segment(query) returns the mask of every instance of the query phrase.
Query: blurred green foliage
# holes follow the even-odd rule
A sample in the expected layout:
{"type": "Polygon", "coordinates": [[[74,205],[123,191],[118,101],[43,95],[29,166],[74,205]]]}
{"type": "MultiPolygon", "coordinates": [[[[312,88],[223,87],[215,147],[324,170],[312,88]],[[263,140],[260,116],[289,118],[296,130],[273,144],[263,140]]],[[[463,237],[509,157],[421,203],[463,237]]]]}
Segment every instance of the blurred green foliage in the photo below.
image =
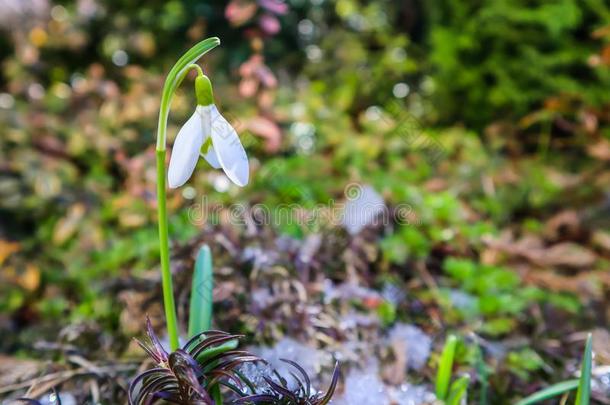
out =
{"type": "MultiPolygon", "coordinates": [[[[529,174],[517,182],[498,183],[493,197],[476,183],[482,175],[499,176],[510,161],[485,145],[477,133],[461,128],[431,128],[423,123],[434,118],[434,110],[443,111],[447,120],[460,117],[473,126],[506,115],[506,105],[517,118],[547,98],[568,89],[585,96],[604,90],[603,69],[572,70],[597,45],[589,36],[603,21],[607,7],[591,0],[578,7],[571,1],[527,6],[510,2],[429,2],[425,10],[395,2],[365,4],[354,0],[341,0],[314,5],[295,2],[282,20],[286,28],[274,37],[265,37],[264,54],[274,72],[294,78],[273,91],[274,105],[261,107],[262,99],[241,97],[236,93],[237,69],[260,44],[252,33],[255,17],[235,28],[227,28],[222,2],[154,1],[143,5],[111,1],[86,12],[75,1],[52,7],[50,19],[32,23],[6,36],[15,53],[3,56],[3,84],[14,100],[14,109],[2,109],[2,159],[5,163],[0,181],[4,235],[22,241],[21,255],[13,266],[24,268],[27,255],[34,254],[45,286],[61,283],[80,297],[89,280],[150,268],[157,261],[151,146],[162,74],[183,44],[212,33],[223,37],[223,46],[203,62],[216,80],[219,100],[231,114],[237,114],[244,142],[262,163],[253,176],[252,186],[236,198],[275,206],[294,203],[310,208],[341,196],[343,185],[353,180],[370,183],[396,206],[407,205],[406,219],[380,242],[385,261],[397,265],[428,256],[435,245],[449,243],[462,251],[466,245],[480,246],[484,235],[493,235],[518,212],[536,213],[555,202],[563,188],[538,160],[525,160],[518,171],[529,174]],[[250,117],[271,116],[284,131],[280,157],[266,151],[261,140],[248,126],[250,117]],[[401,24],[403,17],[425,12],[427,27],[401,24]],[[448,186],[429,191],[424,182],[443,175],[448,186]],[[464,201],[480,214],[477,221],[467,217],[464,201]],[[127,65],[115,59],[120,50],[128,54],[127,65]],[[584,90],[561,84],[578,81],[584,90]]],[[[170,205],[175,213],[171,226],[174,239],[184,241],[197,232],[181,205],[197,202],[174,193],[170,205]]],[[[236,193],[211,193],[217,187],[204,166],[192,184],[214,203],[234,202],[236,193]]],[[[189,113],[193,95],[187,90],[174,101],[174,129],[189,113]]],[[[298,237],[324,226],[322,219],[308,229],[293,225],[282,230],[298,237]]],[[[25,305],[24,297],[11,288],[6,310],[25,305]]],[[[70,307],[65,301],[43,311],[53,313],[70,307]]],[[[98,310],[85,303],[76,312],[89,315],[98,310]]]]}
{"type": "Polygon", "coordinates": [[[575,313],[579,307],[578,301],[574,299],[558,293],[546,291],[535,287],[524,287],[518,274],[505,267],[479,264],[465,259],[449,258],[444,263],[444,270],[457,284],[462,292],[458,293],[448,290],[442,291],[442,298],[441,302],[446,308],[448,315],[456,311],[460,319],[468,321],[484,320],[477,328],[483,333],[491,335],[502,335],[512,331],[518,322],[524,322],[523,318],[519,319],[527,308],[536,303],[551,303],[569,312],[575,313]]]}
{"type": "Polygon", "coordinates": [[[602,44],[599,38],[592,35],[594,30],[605,27],[610,20],[610,4],[601,0],[579,0],[537,1],[491,0],[472,2],[456,0],[437,0],[425,2],[429,25],[428,43],[430,49],[428,61],[432,70],[430,74],[435,89],[434,104],[441,119],[445,122],[461,121],[471,126],[480,128],[497,119],[518,119],[532,111],[542,108],[551,95],[570,94],[587,103],[599,106],[607,101],[606,90],[610,85],[610,72],[592,58],[602,44]]]}
{"type": "MultiPolygon", "coordinates": [[[[433,325],[467,329],[492,340],[531,330],[533,309],[566,316],[580,327],[593,319],[586,305],[605,296],[601,277],[608,255],[601,244],[591,248],[599,259],[575,270],[564,264],[533,264],[509,250],[524,239],[533,238],[542,250],[567,240],[589,247],[592,235],[603,229],[595,220],[568,226],[568,233],[549,231],[549,218],[565,209],[589,209],[608,188],[602,153],[592,154],[588,146],[609,137],[606,91],[610,82],[608,37],[602,30],[609,22],[609,6],[600,0],[518,1],[360,1],[356,0],[288,1],[286,14],[274,14],[282,30],[273,34],[263,30],[260,17],[271,13],[255,1],[232,2],[236,13],[227,18],[227,2],[163,1],[135,2],[112,0],[85,11],[79,1],[57,2],[49,6],[49,12],[18,27],[1,27],[0,123],[0,295],[0,316],[14,330],[57,322],[95,319],[110,330],[132,334],[126,300],[116,293],[130,280],[153,280],[158,259],[155,207],[154,134],[163,75],[176,57],[198,39],[216,34],[223,42],[201,64],[214,80],[216,100],[235,125],[251,159],[252,183],[245,189],[227,187],[222,175],[202,162],[187,187],[169,194],[170,234],[177,252],[183,254],[192,238],[217,231],[241,249],[252,230],[244,224],[229,224],[225,212],[203,212],[208,207],[240,203],[249,208],[260,204],[273,211],[293,204],[307,210],[344,203],[347,183],[369,184],[382,196],[393,216],[372,238],[353,237],[321,216],[305,224],[285,221],[274,224],[273,232],[293,237],[300,245],[311,233],[327,233],[342,240],[341,248],[366,251],[366,270],[408,292],[412,306],[383,300],[374,308],[383,325],[428,316],[419,305],[440,309],[433,325]],[[526,275],[549,270],[565,278],[532,281],[526,275]],[[518,136],[516,128],[530,130],[537,149],[518,136]],[[417,270],[423,267],[439,285],[437,290],[417,270]],[[568,279],[576,273],[591,275],[591,279],[568,279]],[[490,240],[502,240],[505,250],[490,245],[490,240]]],[[[539,354],[517,348],[505,360],[509,371],[526,381],[545,367],[539,354]]],[[[169,141],[192,111],[193,97],[188,78],[172,105],[169,141]]],[[[320,270],[335,280],[346,279],[346,252],[333,252],[333,266],[320,270]]],[[[22,348],[17,336],[2,343],[9,351],[22,348]]],[[[238,265],[214,258],[219,269],[238,265]]]]}

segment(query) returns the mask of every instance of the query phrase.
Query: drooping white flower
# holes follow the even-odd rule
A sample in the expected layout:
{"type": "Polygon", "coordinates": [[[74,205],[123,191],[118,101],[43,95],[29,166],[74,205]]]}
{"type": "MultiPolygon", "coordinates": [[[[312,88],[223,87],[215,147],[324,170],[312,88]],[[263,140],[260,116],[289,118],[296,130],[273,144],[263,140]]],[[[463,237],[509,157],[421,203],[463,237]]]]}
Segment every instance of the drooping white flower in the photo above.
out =
{"type": "Polygon", "coordinates": [[[209,164],[216,169],[221,168],[232,182],[241,187],[245,186],[249,179],[249,165],[247,156],[236,131],[226,119],[222,116],[213,102],[211,83],[205,75],[199,75],[195,83],[198,104],[195,111],[179,131],[175,140],[170,159],[168,174],[168,184],[170,188],[177,188],[187,182],[194,170],[200,156],[204,157],[209,164]]]}

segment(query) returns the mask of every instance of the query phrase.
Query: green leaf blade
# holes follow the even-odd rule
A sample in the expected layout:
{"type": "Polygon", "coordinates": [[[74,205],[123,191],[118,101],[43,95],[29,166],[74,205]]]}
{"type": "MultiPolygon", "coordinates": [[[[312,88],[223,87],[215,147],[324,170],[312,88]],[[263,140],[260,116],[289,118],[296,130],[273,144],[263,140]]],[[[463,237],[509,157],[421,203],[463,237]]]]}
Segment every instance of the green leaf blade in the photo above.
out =
{"type": "Polygon", "coordinates": [[[465,396],[467,392],[468,386],[470,382],[470,378],[467,374],[466,376],[461,377],[454,382],[451,386],[448,397],[446,401],[446,405],[459,405],[465,396]]]}
{"type": "Polygon", "coordinates": [[[214,347],[208,348],[201,353],[196,357],[197,362],[203,365],[207,365],[206,363],[211,359],[223,353],[233,350],[237,348],[239,343],[237,339],[233,339],[222,344],[214,347]]]}
{"type": "Polygon", "coordinates": [[[581,368],[581,375],[579,381],[575,404],[578,405],[587,405],[590,403],[591,387],[592,358],[592,335],[588,333],[581,368]]]}
{"type": "Polygon", "coordinates": [[[446,400],[447,398],[455,354],[457,343],[457,339],[455,335],[449,335],[445,343],[442,353],[437,374],[436,383],[436,397],[441,400],[446,400]]]}
{"type": "Polygon", "coordinates": [[[213,273],[212,254],[208,246],[204,245],[200,249],[196,259],[191,289],[190,306],[189,325],[188,332],[189,336],[193,336],[197,334],[211,329],[212,314],[213,290],[213,273]]]}
{"type": "Polygon", "coordinates": [[[516,405],[529,405],[534,404],[553,397],[560,395],[577,388],[579,384],[579,380],[574,379],[572,380],[567,380],[553,385],[539,391],[519,401],[516,405]]]}

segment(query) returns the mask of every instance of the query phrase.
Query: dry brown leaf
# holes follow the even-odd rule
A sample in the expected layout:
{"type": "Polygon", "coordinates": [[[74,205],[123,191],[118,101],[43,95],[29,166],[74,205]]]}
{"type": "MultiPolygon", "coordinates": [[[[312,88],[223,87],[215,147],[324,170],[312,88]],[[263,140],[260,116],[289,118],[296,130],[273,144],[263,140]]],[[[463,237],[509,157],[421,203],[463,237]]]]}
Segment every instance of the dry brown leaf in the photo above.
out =
{"type": "Polygon", "coordinates": [[[256,3],[248,1],[240,0],[232,0],[227,6],[225,10],[225,17],[228,19],[232,26],[240,26],[244,24],[254,16],[258,7],[257,7],[256,3]]]}
{"type": "Polygon", "coordinates": [[[555,185],[561,188],[566,188],[575,187],[579,186],[582,182],[582,175],[564,172],[554,169],[549,168],[545,170],[546,177],[549,181],[555,185]]]}
{"type": "Polygon", "coordinates": [[[384,367],[382,370],[383,379],[387,382],[393,385],[398,385],[404,382],[406,378],[407,360],[408,360],[406,355],[407,351],[407,344],[404,340],[396,339],[390,343],[393,356],[391,361],[384,362],[384,367]]]}
{"type": "Polygon", "coordinates": [[[273,153],[278,151],[281,145],[282,135],[279,126],[274,122],[267,118],[261,116],[257,116],[248,121],[248,130],[254,134],[265,139],[265,150],[270,153],[273,153]]]}
{"type": "Polygon", "coordinates": [[[73,236],[77,230],[80,222],[84,216],[86,210],[84,205],[81,203],[76,203],[70,207],[66,216],[57,222],[54,228],[52,240],[55,245],[61,245],[73,236]]]}
{"type": "Polygon", "coordinates": [[[438,192],[443,191],[447,189],[449,185],[447,180],[443,178],[439,177],[438,177],[428,180],[424,185],[424,189],[425,187],[426,191],[433,192],[438,192]]]}
{"type": "MultiPolygon", "coordinates": [[[[575,294],[584,297],[601,299],[603,296],[603,290],[598,281],[588,273],[575,276],[567,276],[559,274],[551,270],[539,271],[530,271],[525,275],[524,280],[526,283],[531,284],[557,292],[566,292],[575,294]]],[[[610,287],[609,285],[605,285],[606,288],[610,287]]]]}
{"type": "Polygon", "coordinates": [[[592,331],[592,348],[595,355],[595,359],[596,363],[601,364],[610,364],[610,331],[605,329],[599,328],[592,331]]]}
{"type": "Polygon", "coordinates": [[[119,216],[119,222],[122,227],[127,228],[137,228],[142,226],[146,224],[147,218],[143,213],[135,212],[131,212],[128,210],[124,210],[126,211],[121,212],[119,216]]]}
{"type": "Polygon", "coordinates": [[[587,147],[587,151],[589,155],[597,159],[605,161],[610,161],[610,141],[605,139],[601,139],[601,140],[587,147]]]}
{"type": "Polygon", "coordinates": [[[559,213],[550,218],[546,223],[544,230],[544,234],[547,239],[556,240],[562,237],[574,237],[580,232],[580,218],[577,212],[573,210],[567,210],[559,213]]]}
{"type": "Polygon", "coordinates": [[[214,286],[213,293],[213,301],[218,302],[229,299],[235,296],[237,292],[241,289],[238,284],[233,281],[222,281],[224,282],[219,282],[214,286]]]}
{"type": "MultiPolygon", "coordinates": [[[[275,98],[275,93],[273,90],[264,88],[259,91],[257,102],[260,109],[264,111],[269,110],[273,107],[273,105],[275,98]]],[[[275,112],[273,112],[278,116],[281,115],[275,112]]]]}
{"type": "Polygon", "coordinates": [[[122,291],[119,295],[118,299],[124,306],[119,318],[121,329],[124,333],[134,335],[141,332],[146,316],[150,317],[154,327],[157,319],[162,319],[163,310],[159,302],[151,298],[155,292],[122,291]]]}
{"type": "Polygon", "coordinates": [[[0,265],[2,265],[7,258],[14,253],[18,252],[20,248],[20,247],[19,243],[15,242],[11,242],[4,240],[0,239],[0,265]]]}
{"type": "Polygon", "coordinates": [[[42,364],[36,361],[20,359],[0,354],[0,387],[4,387],[33,378],[41,371],[42,364]]]}
{"type": "Polygon", "coordinates": [[[517,240],[512,240],[506,236],[501,239],[496,239],[484,238],[483,241],[490,247],[512,256],[522,257],[534,264],[541,267],[553,267],[562,266],[574,268],[583,268],[592,267],[598,258],[594,252],[581,245],[570,242],[559,243],[549,247],[545,247],[539,237],[534,235],[529,235],[517,240]]]}
{"type": "Polygon", "coordinates": [[[503,256],[499,250],[491,248],[488,248],[481,251],[479,259],[482,264],[489,265],[498,265],[501,261],[503,256]]]}
{"type": "Polygon", "coordinates": [[[599,231],[594,232],[592,236],[592,243],[594,246],[607,253],[610,253],[610,232],[603,231],[597,230],[599,231]]]}
{"type": "Polygon", "coordinates": [[[34,291],[38,288],[40,284],[41,276],[39,269],[36,265],[32,264],[27,264],[26,267],[25,272],[20,276],[18,281],[19,285],[28,291],[34,291]]]}
{"type": "Polygon", "coordinates": [[[580,245],[569,242],[565,242],[554,245],[547,249],[540,251],[531,252],[529,256],[531,259],[541,266],[564,266],[576,268],[585,268],[593,266],[597,258],[597,256],[590,250],[580,245]]]}

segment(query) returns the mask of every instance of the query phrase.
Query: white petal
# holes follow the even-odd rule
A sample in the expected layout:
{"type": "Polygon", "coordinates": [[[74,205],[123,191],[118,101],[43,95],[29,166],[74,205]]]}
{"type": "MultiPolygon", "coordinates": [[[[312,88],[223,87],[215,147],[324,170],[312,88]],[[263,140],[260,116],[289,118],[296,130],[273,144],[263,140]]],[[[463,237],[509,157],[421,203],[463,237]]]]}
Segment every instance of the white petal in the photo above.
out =
{"type": "Polygon", "coordinates": [[[221,166],[218,160],[216,152],[212,144],[210,146],[206,154],[201,153],[201,155],[213,168],[217,169],[221,168],[221,166]]]}
{"type": "Polygon", "coordinates": [[[205,154],[201,153],[201,155],[213,168],[217,169],[221,168],[221,166],[219,162],[217,157],[216,152],[213,147],[213,145],[210,145],[210,146],[207,153],[205,154]]]}
{"type": "MultiPolygon", "coordinates": [[[[204,144],[210,136],[211,130],[211,110],[212,106],[198,106],[197,110],[201,115],[204,132],[204,144]]],[[[222,168],[217,158],[216,152],[212,143],[205,154],[201,153],[201,155],[213,168],[217,169],[222,168]]]]}
{"type": "Polygon", "coordinates": [[[229,179],[239,186],[244,186],[248,183],[249,177],[249,165],[246,153],[235,130],[218,111],[216,106],[211,106],[211,130],[212,142],[219,162],[229,179]]]}
{"type": "Polygon", "coordinates": [[[173,146],[169,164],[168,177],[168,183],[170,188],[176,188],[184,184],[191,176],[196,166],[203,141],[203,129],[200,114],[196,111],[187,121],[180,130],[177,135],[173,146]]]}

